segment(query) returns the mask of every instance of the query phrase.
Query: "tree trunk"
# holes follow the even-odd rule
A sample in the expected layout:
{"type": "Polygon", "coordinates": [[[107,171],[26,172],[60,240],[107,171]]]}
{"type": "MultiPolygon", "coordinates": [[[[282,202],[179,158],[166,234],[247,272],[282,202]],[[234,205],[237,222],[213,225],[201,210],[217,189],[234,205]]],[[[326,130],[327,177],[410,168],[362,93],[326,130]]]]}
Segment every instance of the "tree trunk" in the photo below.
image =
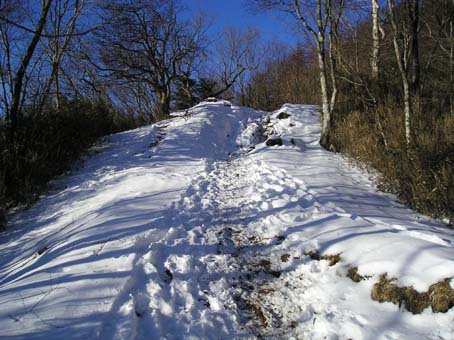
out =
{"type": "Polygon", "coordinates": [[[59,71],[57,68],[55,75],[55,106],[57,113],[60,109],[60,88],[59,75],[59,71]]]}
{"type": "Polygon", "coordinates": [[[403,87],[404,95],[404,109],[405,131],[405,137],[407,145],[410,145],[412,140],[411,135],[411,122],[412,110],[411,101],[410,88],[408,80],[406,76],[402,76],[403,87]]]}
{"type": "Polygon", "coordinates": [[[156,119],[158,120],[166,118],[170,113],[170,104],[171,100],[170,93],[170,86],[167,86],[161,90],[158,94],[158,96],[156,106],[156,119]]]}
{"type": "Polygon", "coordinates": [[[412,141],[411,134],[412,136],[411,123],[412,109],[411,102],[410,83],[408,77],[408,70],[407,53],[402,53],[398,40],[398,31],[394,15],[394,5],[392,0],[387,0],[390,17],[390,21],[393,34],[393,43],[397,62],[402,81],[404,97],[404,114],[405,136],[407,146],[410,146],[412,141]]]}
{"type": "MultiPolygon", "coordinates": [[[[338,5],[339,6],[338,11],[339,11],[338,15],[334,15],[334,9],[332,8],[327,9],[327,19],[330,25],[329,30],[329,70],[331,82],[331,87],[330,112],[330,126],[334,118],[334,108],[336,103],[338,91],[337,80],[336,76],[337,64],[337,51],[338,43],[337,38],[338,26],[342,11],[343,11],[344,2],[345,1],[341,0],[338,5]]],[[[331,1],[328,1],[326,5],[332,7],[331,1]]]]}
{"type": "Polygon", "coordinates": [[[319,70],[320,84],[322,104],[322,128],[321,135],[320,144],[326,148],[329,147],[329,135],[331,124],[331,110],[329,100],[328,88],[326,72],[325,54],[325,50],[323,45],[318,47],[317,55],[318,55],[319,70]]]}
{"type": "Polygon", "coordinates": [[[454,29],[453,21],[451,19],[450,24],[450,53],[449,57],[450,69],[450,81],[449,90],[450,110],[450,114],[454,116],[454,63],[454,37],[453,33],[454,29]]]}
{"type": "MultiPolygon", "coordinates": [[[[83,5],[81,5],[79,0],[76,0],[74,4],[74,11],[70,21],[69,26],[65,34],[63,43],[60,48],[56,40],[52,58],[52,66],[51,73],[44,87],[41,103],[39,108],[39,112],[42,112],[50,93],[52,83],[54,83],[56,93],[55,94],[55,105],[58,112],[60,105],[60,88],[59,77],[60,67],[64,56],[67,51],[68,47],[73,36],[77,21],[82,9],[83,5]]],[[[60,14],[59,22],[55,23],[53,29],[54,29],[55,39],[59,39],[59,35],[61,35],[61,16],[64,14],[60,14]]]]}
{"type": "Polygon", "coordinates": [[[421,98],[420,69],[419,46],[419,0],[411,0],[408,4],[408,11],[410,19],[411,31],[411,51],[410,55],[411,69],[411,80],[410,89],[412,97],[412,110],[418,114],[421,112],[421,98]]]}
{"type": "Polygon", "coordinates": [[[325,40],[325,32],[322,17],[322,5],[321,0],[317,0],[317,24],[318,28],[317,37],[317,51],[319,67],[320,84],[322,100],[322,126],[320,142],[321,145],[326,148],[329,148],[329,136],[331,125],[331,109],[329,101],[329,95],[326,70],[326,63],[325,40]]]}
{"type": "Polygon", "coordinates": [[[380,47],[379,26],[379,4],[378,0],[372,0],[372,50],[370,64],[371,62],[371,75],[372,79],[377,80],[379,76],[379,51],[380,47]]]}
{"type": "Polygon", "coordinates": [[[22,60],[20,67],[16,74],[14,86],[12,94],[12,102],[10,115],[11,125],[11,132],[13,136],[17,128],[18,116],[20,111],[20,107],[21,99],[23,91],[23,82],[26,72],[28,66],[33,56],[36,47],[41,37],[42,32],[46,22],[47,17],[50,7],[52,0],[47,0],[43,5],[42,12],[35,32],[24,57],[22,60]]]}
{"type": "Polygon", "coordinates": [[[336,75],[336,57],[333,50],[334,46],[330,43],[330,72],[331,86],[332,92],[331,90],[330,107],[330,116],[331,116],[330,120],[333,120],[333,109],[335,105],[337,98],[338,91],[336,75]]]}
{"type": "Polygon", "coordinates": [[[297,16],[309,33],[313,36],[316,43],[319,68],[319,72],[322,106],[322,127],[320,143],[324,148],[329,149],[331,145],[329,135],[331,127],[332,114],[336,100],[337,92],[335,73],[335,56],[334,37],[338,22],[340,19],[344,4],[343,0],[339,2],[339,13],[335,18],[333,15],[333,8],[331,0],[324,0],[322,6],[322,0],[316,0],[316,6],[317,28],[313,28],[303,15],[298,0],[294,0],[293,6],[297,16]],[[331,93],[331,101],[328,87],[326,51],[325,47],[326,41],[326,30],[329,24],[331,29],[329,42],[330,46],[330,73],[333,89],[331,93]]]}

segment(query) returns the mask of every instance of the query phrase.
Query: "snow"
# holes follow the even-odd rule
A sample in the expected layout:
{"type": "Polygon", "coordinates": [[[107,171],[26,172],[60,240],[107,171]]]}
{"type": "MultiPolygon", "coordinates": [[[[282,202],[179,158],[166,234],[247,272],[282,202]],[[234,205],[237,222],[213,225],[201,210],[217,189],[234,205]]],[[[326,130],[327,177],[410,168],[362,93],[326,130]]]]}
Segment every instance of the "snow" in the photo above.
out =
{"type": "Polygon", "coordinates": [[[103,146],[80,167],[52,183],[55,189],[28,210],[14,215],[7,230],[0,235],[0,338],[67,339],[85,338],[112,339],[288,338],[323,339],[454,339],[454,307],[446,313],[432,313],[430,307],[417,316],[393,304],[371,301],[371,288],[385,272],[398,286],[411,286],[422,293],[431,285],[447,278],[454,280],[454,230],[397,204],[393,195],[380,193],[369,178],[339,155],[327,152],[318,145],[320,130],[318,107],[287,104],[272,114],[235,106],[223,100],[203,102],[188,110],[174,114],[174,118],[146,127],[110,136],[103,146]],[[340,254],[342,260],[333,266],[327,261],[310,259],[311,250],[326,255],[340,254]],[[351,266],[368,279],[357,283],[345,276],[351,266]],[[265,134],[282,137],[283,146],[265,146],[265,134]],[[279,112],[289,113],[288,119],[277,119],[279,112]]]}

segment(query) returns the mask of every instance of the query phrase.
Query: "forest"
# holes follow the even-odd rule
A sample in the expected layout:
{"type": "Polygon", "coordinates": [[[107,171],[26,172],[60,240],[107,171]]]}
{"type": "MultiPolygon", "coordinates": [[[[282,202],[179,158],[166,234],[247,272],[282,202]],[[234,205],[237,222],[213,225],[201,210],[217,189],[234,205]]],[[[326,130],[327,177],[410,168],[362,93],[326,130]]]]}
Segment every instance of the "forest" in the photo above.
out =
{"type": "Polygon", "coordinates": [[[167,119],[171,111],[187,109],[209,97],[225,98],[240,105],[268,111],[275,110],[285,103],[319,104],[322,123],[321,145],[330,151],[342,153],[361,166],[375,173],[381,188],[396,195],[401,202],[419,211],[452,223],[454,219],[454,34],[454,0],[259,0],[245,1],[244,5],[250,13],[270,13],[291,22],[300,44],[293,46],[280,42],[263,43],[256,28],[228,27],[214,39],[208,35],[209,20],[202,15],[189,15],[184,1],[172,0],[0,0],[0,225],[12,207],[32,205],[48,187],[49,180],[65,172],[103,136],[167,119]]]}

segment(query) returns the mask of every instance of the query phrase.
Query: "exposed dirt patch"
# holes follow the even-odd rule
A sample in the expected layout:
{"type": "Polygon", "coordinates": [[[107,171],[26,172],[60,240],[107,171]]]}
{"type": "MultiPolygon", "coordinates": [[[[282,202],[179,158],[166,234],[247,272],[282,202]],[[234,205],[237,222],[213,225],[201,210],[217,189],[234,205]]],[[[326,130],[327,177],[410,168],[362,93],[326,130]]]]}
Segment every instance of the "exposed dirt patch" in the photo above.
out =
{"type": "Polygon", "coordinates": [[[251,300],[252,299],[245,299],[244,301],[248,309],[251,313],[253,315],[254,319],[259,321],[261,326],[264,328],[268,327],[268,320],[260,305],[256,302],[251,300]]]}
{"type": "MultiPolygon", "coordinates": [[[[165,137],[166,133],[161,130],[157,132],[153,140],[150,142],[149,147],[150,148],[156,147],[165,137]]],[[[164,128],[159,127],[162,129],[164,128]]]]}
{"type": "Polygon", "coordinates": [[[268,273],[272,275],[273,277],[278,278],[280,277],[282,273],[281,272],[281,271],[274,270],[270,270],[268,273]]]}
{"type": "Polygon", "coordinates": [[[270,260],[262,259],[259,263],[251,264],[251,266],[259,269],[259,271],[261,271],[267,274],[269,274],[276,278],[278,278],[281,276],[281,272],[277,270],[273,270],[272,267],[270,260]]]}
{"type": "Polygon", "coordinates": [[[430,306],[434,313],[444,313],[454,306],[454,290],[450,285],[450,279],[446,279],[430,286],[428,292],[418,292],[412,287],[400,287],[393,283],[394,278],[388,279],[386,274],[381,275],[378,283],[374,284],[371,294],[372,299],[379,302],[391,302],[403,307],[414,314],[420,314],[422,311],[430,306]]]}
{"type": "Polygon", "coordinates": [[[269,271],[271,268],[271,262],[269,260],[263,259],[259,262],[259,263],[254,266],[256,266],[261,267],[267,271],[269,271]]]}
{"type": "Polygon", "coordinates": [[[269,294],[275,291],[275,289],[271,288],[261,288],[263,289],[259,289],[258,293],[261,294],[269,294]]]}

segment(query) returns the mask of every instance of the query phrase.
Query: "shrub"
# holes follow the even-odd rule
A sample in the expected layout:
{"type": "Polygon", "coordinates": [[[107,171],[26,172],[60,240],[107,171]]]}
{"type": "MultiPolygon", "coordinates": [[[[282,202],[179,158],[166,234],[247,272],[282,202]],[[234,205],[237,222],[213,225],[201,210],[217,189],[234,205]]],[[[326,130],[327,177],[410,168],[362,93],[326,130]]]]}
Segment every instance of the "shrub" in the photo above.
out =
{"type": "Polygon", "coordinates": [[[356,111],[345,116],[337,122],[333,133],[333,137],[337,150],[344,152],[357,160],[370,166],[379,172],[379,184],[381,189],[395,193],[400,201],[423,213],[442,218],[447,218],[451,224],[454,220],[454,207],[452,203],[454,198],[454,146],[453,129],[448,127],[454,127],[454,117],[443,116],[425,120],[425,126],[417,129],[414,146],[407,148],[403,139],[404,134],[401,120],[402,114],[392,110],[382,111],[373,115],[364,114],[356,111]]]}
{"type": "Polygon", "coordinates": [[[44,188],[49,180],[69,169],[72,163],[80,157],[99,137],[132,127],[133,123],[116,117],[115,112],[101,102],[92,103],[84,100],[76,100],[63,103],[58,111],[52,109],[40,115],[35,114],[33,109],[26,110],[23,115],[13,139],[11,139],[5,124],[0,124],[0,224],[8,208],[18,203],[25,204],[33,202],[44,188]]]}

